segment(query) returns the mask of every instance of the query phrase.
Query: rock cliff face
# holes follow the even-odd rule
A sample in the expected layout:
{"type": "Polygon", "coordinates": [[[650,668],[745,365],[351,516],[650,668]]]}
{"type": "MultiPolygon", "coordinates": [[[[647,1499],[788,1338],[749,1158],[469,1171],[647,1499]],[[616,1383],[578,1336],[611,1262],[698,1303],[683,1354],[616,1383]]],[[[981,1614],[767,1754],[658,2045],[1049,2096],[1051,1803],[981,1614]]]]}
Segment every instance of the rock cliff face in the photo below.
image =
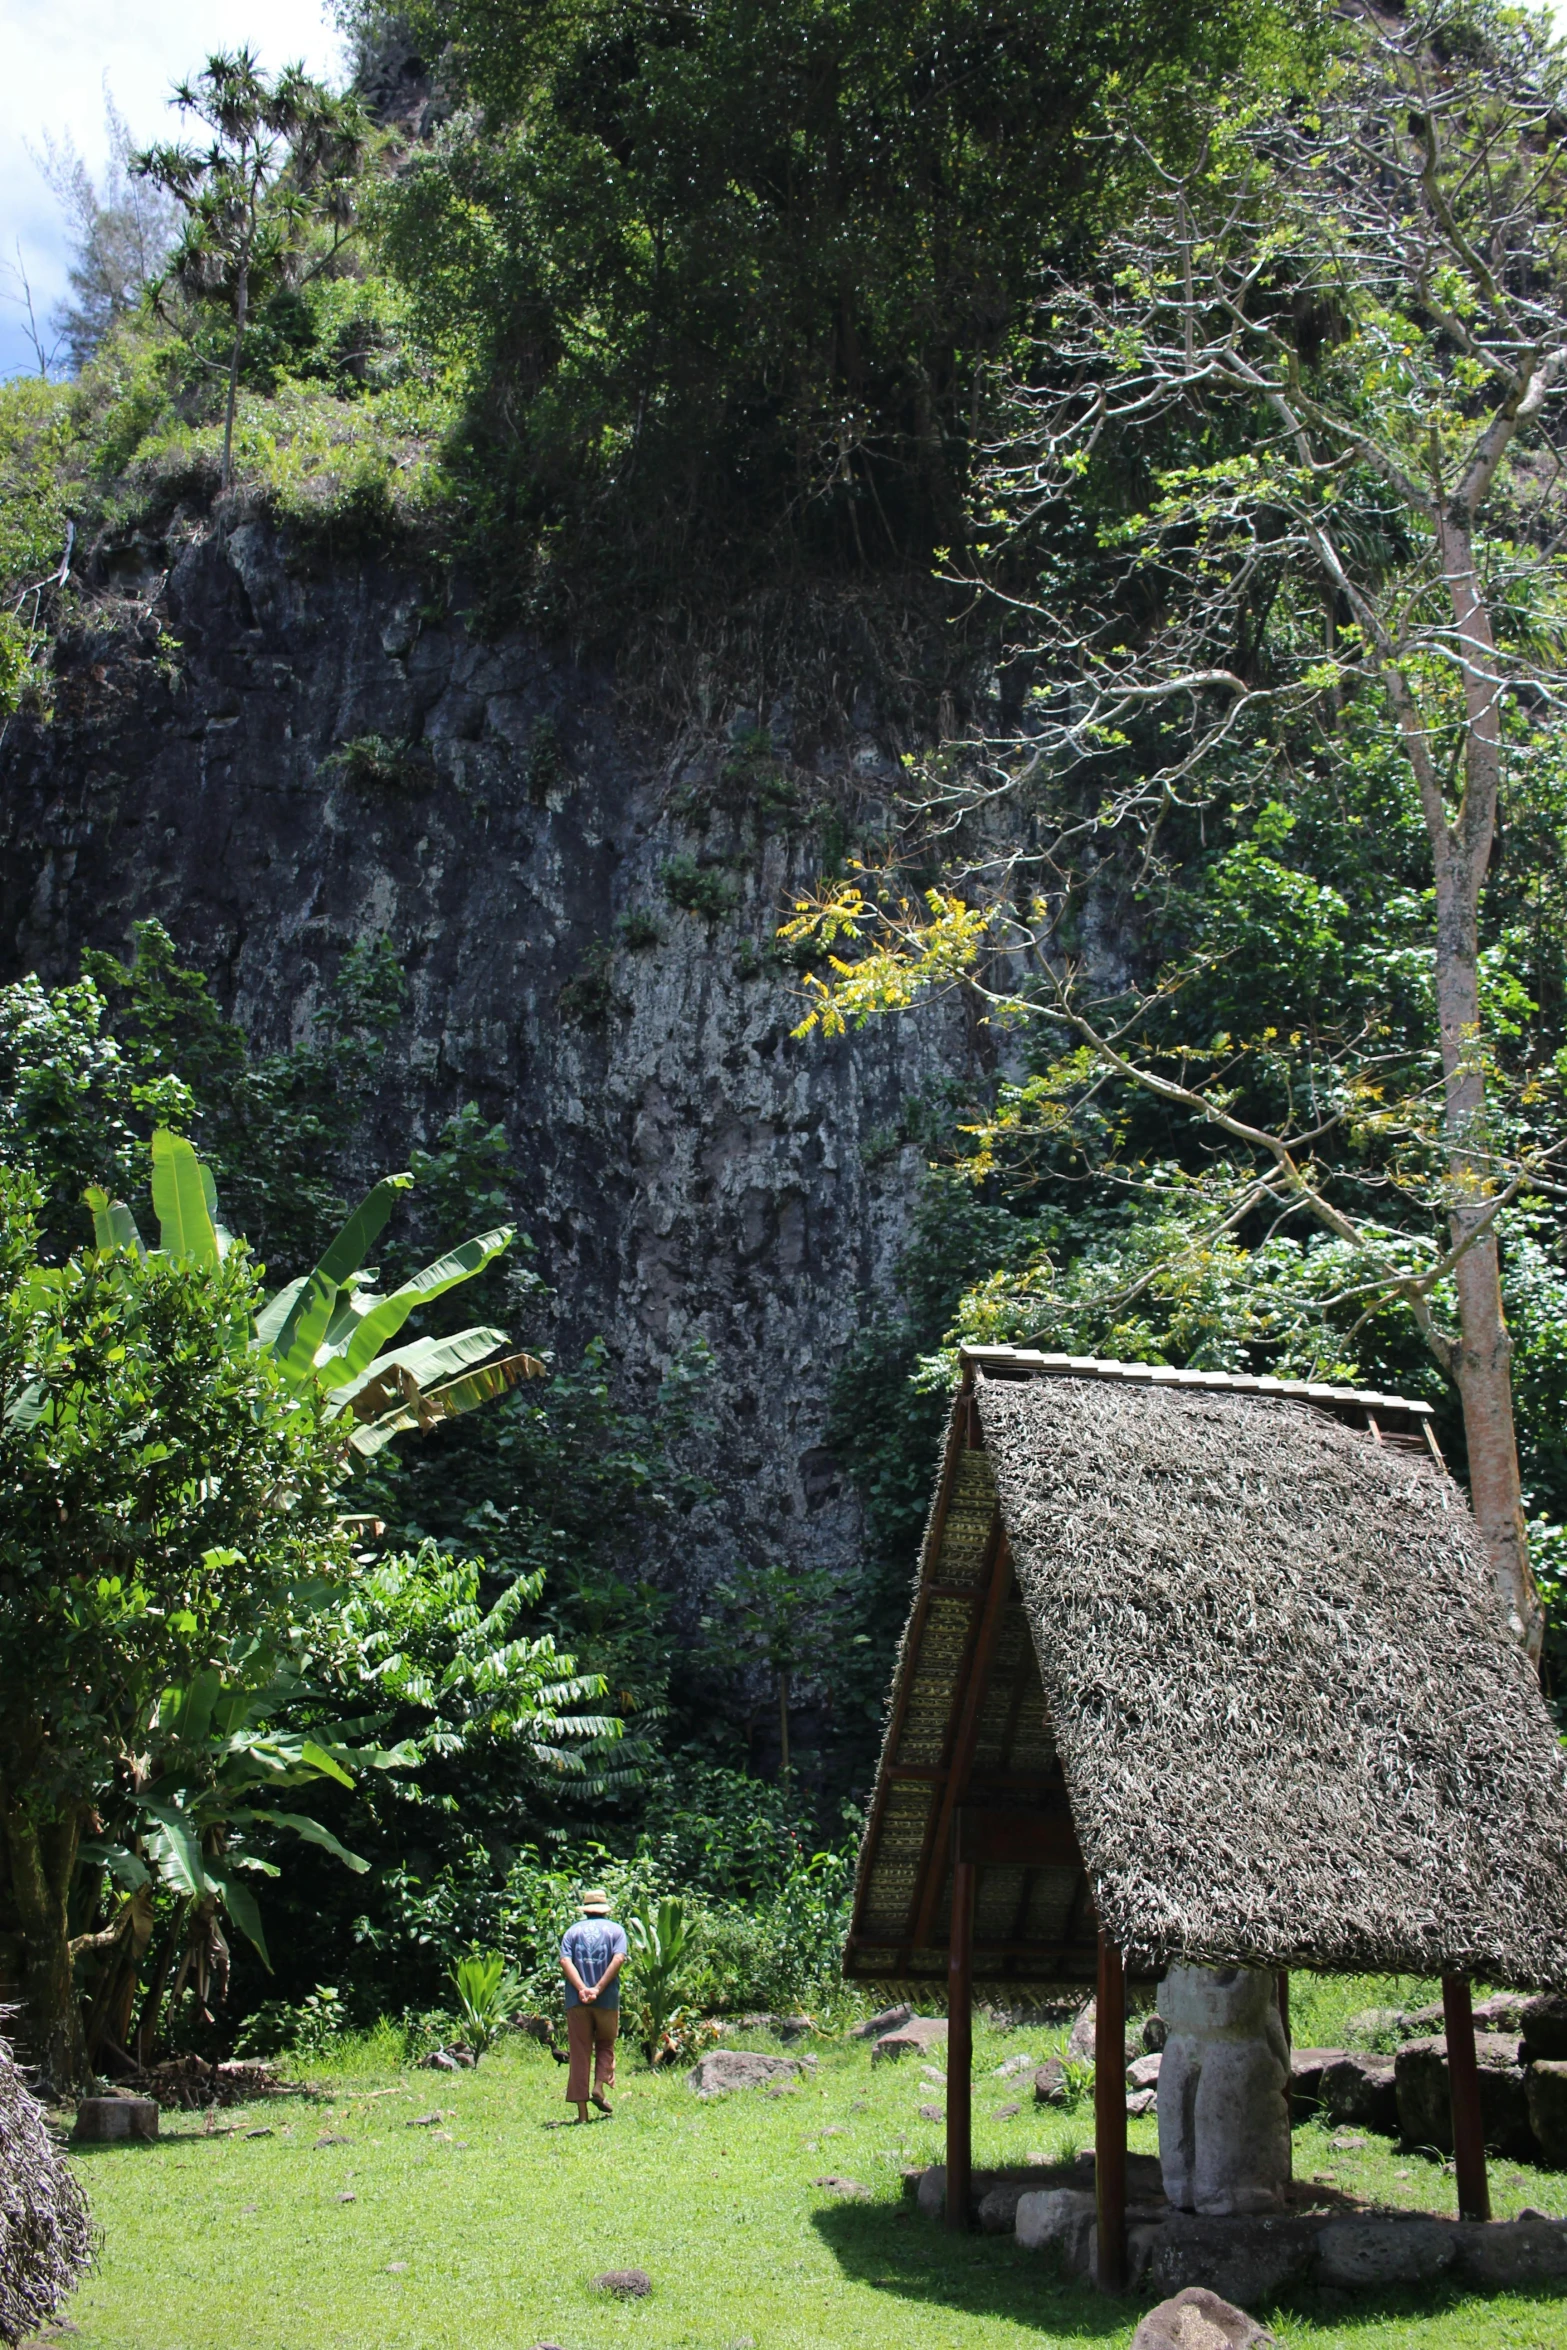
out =
{"type": "MultiPolygon", "coordinates": [[[[389,934],[410,983],[409,1020],[367,1148],[385,1165],[469,1097],[509,1129],[564,1351],[601,1331],[633,1384],[701,1335],[715,1354],[723,1515],[761,1553],[850,1570],[858,1533],[855,1508],[823,1443],[826,1384],[867,1299],[886,1294],[920,1169],[901,1125],[912,1098],[972,1066],[973,1045],[957,1008],[933,1009],[832,1045],[791,1040],[800,980],[772,952],[778,909],[821,862],[814,796],[860,820],[892,778],[870,736],[809,775],[717,748],[673,761],[617,725],[608,685],[522,638],[480,643],[410,574],[367,562],[293,559],[265,519],[233,517],[192,537],[160,586],[161,548],[128,573],[124,626],[61,643],[53,725],[14,724],[0,752],[0,976],[72,977],[84,943],[124,949],[133,919],[155,914],[259,1042],[302,1034],[347,945],[389,934]]],[[[787,748],[788,708],[771,713],[774,744],[787,748]]]]}

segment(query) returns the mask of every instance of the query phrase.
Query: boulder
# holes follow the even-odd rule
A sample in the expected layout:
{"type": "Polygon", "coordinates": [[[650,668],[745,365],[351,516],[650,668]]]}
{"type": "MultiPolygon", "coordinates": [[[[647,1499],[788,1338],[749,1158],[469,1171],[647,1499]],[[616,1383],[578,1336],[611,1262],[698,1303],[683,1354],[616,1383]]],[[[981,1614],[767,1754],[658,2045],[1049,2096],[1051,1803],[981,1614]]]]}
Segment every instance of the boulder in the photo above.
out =
{"type": "Polygon", "coordinates": [[[811,2064],[809,2059],[789,2059],[758,2052],[720,2049],[704,2054],[686,2078],[698,2096],[709,2097],[777,2081],[792,2080],[811,2064]]]}
{"type": "Polygon", "coordinates": [[[1245,2312],[1203,2286],[1190,2286],[1160,2304],[1144,2317],[1132,2339],[1130,2350],[1254,2350],[1254,2346],[1274,2343],[1275,2337],[1245,2312]]]}
{"type": "Polygon", "coordinates": [[[1150,2249],[1142,2289],[1168,2295],[1201,2284],[1237,2306],[1267,2305],[1302,2284],[1311,2276],[1320,2222],[1293,2215],[1214,2218],[1175,2212],[1167,2221],[1146,2231],[1150,2249]]]}
{"type": "Polygon", "coordinates": [[[1455,2261],[1453,2223],[1417,2216],[1376,2216],[1331,2221],[1319,2231],[1317,2246],[1317,2276],[1320,2283],[1362,2289],[1421,2283],[1435,2279],[1455,2261]]]}
{"type": "Polygon", "coordinates": [[[1526,2288],[1567,2278],[1567,2223],[1533,2215],[1509,2222],[1455,2225],[1452,2231],[1458,2272],[1467,2280],[1487,2289],[1526,2288]]]}
{"type": "Polygon", "coordinates": [[[912,2017],[914,2012],[911,2006],[906,2003],[888,2008],[867,2019],[854,2027],[850,2036],[863,2038],[876,2039],[900,2026],[912,2017]]]}
{"type": "Polygon", "coordinates": [[[1162,2053],[1152,2053],[1138,2058],[1129,2065],[1127,2072],[1127,2086],[1134,2091],[1141,2091],[1156,2088],[1159,2080],[1162,2058],[1162,2053]]]}
{"type": "Polygon", "coordinates": [[[1069,2036],[1066,2053],[1069,2060],[1092,2065],[1096,2055],[1096,2001],[1090,2000],[1080,2009],[1073,2022],[1069,2036]]]}
{"type": "Polygon", "coordinates": [[[783,2015],[771,2012],[756,2012],[729,2019],[720,2027],[725,2035],[732,2032],[751,2033],[764,2032],[790,2043],[815,2031],[814,2019],[807,2015],[783,2015]]]}
{"type": "Polygon", "coordinates": [[[1139,2036],[1144,2051],[1150,2054],[1162,2053],[1168,2038],[1168,2026],[1156,2008],[1143,2017],[1139,2036]]]}
{"type": "Polygon", "coordinates": [[[923,2171],[917,2178],[915,2200],[921,2216],[930,2219],[941,2219],[945,2212],[946,2184],[946,2165],[934,2165],[923,2171]]]}
{"type": "MultiPolygon", "coordinates": [[[[1433,2146],[1445,2154],[1453,2150],[1450,2086],[1445,2037],[1433,2036],[1406,2041],[1394,2060],[1398,2127],[1407,2144],[1433,2146]]],[[[1509,2034],[1476,2034],[1476,2048],[1482,2121],[1486,2147],[1514,2158],[1528,2158],[1533,2149],[1527,2090],[1518,2058],[1520,2042],[1509,2034]]]]}
{"type": "Polygon", "coordinates": [[[1539,2159],[1550,2168],[1567,2168],[1567,2060],[1541,2059],[1530,2065],[1524,2077],[1528,2116],[1539,2159]]]}
{"type": "Polygon", "coordinates": [[[1015,2229],[1020,2249],[1056,2253],[1069,2273],[1080,2272],[1086,2264],[1089,2236],[1097,2218],[1094,2194],[1067,2187],[1022,2193],[1015,2207],[1015,2229]]]}
{"type": "Polygon", "coordinates": [[[1546,1993],[1524,2002],[1518,2027],[1523,2039],[1522,2060],[1525,2064],[1542,2060],[1567,2062],[1567,1994],[1546,1993]]]}
{"type": "Polygon", "coordinates": [[[1293,2101],[1301,2107],[1321,2103],[1321,2079],[1324,2069],[1345,2055],[1345,2050],[1326,2048],[1297,2048],[1291,2050],[1291,2092],[1293,2101]]]}
{"type": "Polygon", "coordinates": [[[1028,2190],[1026,2183],[1019,2181],[1005,2181],[991,2187],[979,2201],[977,2213],[978,2224],[984,2234],[999,2234],[1014,2230],[1019,2202],[1028,2190]]]}
{"type": "Polygon", "coordinates": [[[1157,2111],[1158,2103],[1157,2086],[1129,2092],[1126,2098],[1126,2111],[1129,2117],[1138,2118],[1157,2111]]]}
{"type": "Polygon", "coordinates": [[[1476,2030],[1491,2033],[1519,2035],[1523,2032],[1525,2012],[1533,2003],[1527,1994],[1512,1992],[1498,1992],[1474,2003],[1472,2012],[1476,2030]]]}
{"type": "Polygon", "coordinates": [[[923,2054],[931,2048],[945,2043],[948,2036],[947,2018],[924,2018],[911,2015],[897,2027],[889,2029],[877,2038],[872,2049],[872,2063],[888,2059],[896,2060],[907,2054],[923,2054]]]}
{"type": "Polygon", "coordinates": [[[1400,2129],[1394,2058],[1363,2051],[1330,2052],[1331,2060],[1322,2067],[1318,2088],[1319,2099],[1333,2123],[1361,2125],[1391,2136],[1400,2129]]]}
{"type": "Polygon", "coordinates": [[[158,2137],[159,2109],[155,2099],[108,2095],[84,2099],[77,2109],[73,2137],[78,2143],[109,2143],[135,2140],[150,2141],[158,2137]]]}
{"type": "MultiPolygon", "coordinates": [[[[1067,2044],[1066,2055],[1070,2061],[1091,2065],[1096,2062],[1096,2002],[1090,1999],[1079,2011],[1073,2022],[1067,2044]]],[[[1129,2026],[1126,2033],[1126,2061],[1129,2065],[1143,2050],[1140,2032],[1129,2026]]]]}
{"type": "Polygon", "coordinates": [[[1065,2105],[1070,2102],[1070,2090],[1065,2063],[1061,2057],[1052,2057],[1039,2067],[1034,2076],[1034,2097],[1037,2104],[1065,2105]]]}

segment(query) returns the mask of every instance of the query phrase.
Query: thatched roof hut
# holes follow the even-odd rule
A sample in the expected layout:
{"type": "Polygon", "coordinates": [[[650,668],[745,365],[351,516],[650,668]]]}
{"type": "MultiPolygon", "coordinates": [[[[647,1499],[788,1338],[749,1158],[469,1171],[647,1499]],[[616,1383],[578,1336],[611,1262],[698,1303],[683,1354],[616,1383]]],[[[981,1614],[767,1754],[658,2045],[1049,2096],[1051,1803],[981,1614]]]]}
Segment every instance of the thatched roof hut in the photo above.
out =
{"type": "Polygon", "coordinates": [[[62,2153],[50,2135],[44,2110],[28,2092],[7,2043],[0,2039],[0,2342],[13,2345],[30,2339],[53,2318],[91,2259],[93,2234],[85,2199],[62,2153]]]}
{"type": "Polygon", "coordinates": [[[1530,1666],[1501,1621],[1486,1556],[1467,1504],[1426,1439],[1430,1407],[1380,1395],[977,1349],[969,1352],[904,1643],[861,1866],[847,1971],[866,1980],[916,1982],[946,1970],[953,1814],[982,1814],[974,1978],[1038,1986],[1091,1980],[1101,1921],[1134,1973],[1161,1974],[1172,1960],[1479,1976],[1520,1988],[1567,1986],[1567,1766],[1530,1666]]]}
{"type": "Polygon", "coordinates": [[[1469,1977],[1520,1988],[1567,1988],[1567,1766],[1531,1667],[1503,1622],[1484,1548],[1463,1495],[1444,1469],[1423,1402],[1339,1388],[976,1347],[966,1351],[893,1693],[862,1853],[844,1971],[916,1995],[945,1977],[953,2020],[949,2163],[966,2174],[969,1988],[1006,1985],[1012,1997],[1092,1984],[1117,2003],[1125,1971],[1150,1978],[1175,1963],[1441,1974],[1467,2009],[1469,1977]]]}

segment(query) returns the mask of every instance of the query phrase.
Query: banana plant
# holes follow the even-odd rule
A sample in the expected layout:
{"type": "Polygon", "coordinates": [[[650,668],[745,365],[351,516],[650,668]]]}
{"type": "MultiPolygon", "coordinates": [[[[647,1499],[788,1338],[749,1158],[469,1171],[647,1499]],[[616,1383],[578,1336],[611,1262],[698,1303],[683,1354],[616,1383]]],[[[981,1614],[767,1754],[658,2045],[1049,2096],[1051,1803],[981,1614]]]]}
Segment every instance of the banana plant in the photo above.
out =
{"type": "Polygon", "coordinates": [[[167,1757],[156,1777],[139,1778],[130,1790],[121,1841],[99,1838],[83,1842],[82,1858],[103,1868],[130,1896],[155,1885],[172,1897],[161,1947],[154,1960],[136,2035],[139,2059],[145,2063],[156,2037],[165,1994],[176,2000],[189,1985],[202,2007],[224,1995],[229,1955],[219,1912],[252,1943],[266,1967],[271,1964],[253,1879],[279,1875],[277,1865],[252,1848],[251,1831],[258,1828],[288,1832],[328,1852],[358,1875],[369,1867],[319,1820],[295,1807],[292,1790],[326,1779],[351,1788],[357,1768],[410,1768],[418,1759],[412,1747],[353,1746],[345,1726],[313,1735],[272,1727],[297,1693],[297,1678],[284,1672],[263,1685],[236,1683],[209,1665],[184,1686],[164,1689],[149,1728],[149,1742],[167,1757]]]}
{"type": "MultiPolygon", "coordinates": [[[[516,1227],[501,1225],[461,1244],[386,1294],[376,1290],[364,1260],[413,1177],[405,1171],[382,1179],[358,1205],[317,1265],[269,1298],[256,1320],[252,1342],[268,1354],[291,1389],[319,1399],[329,1417],[350,1419],[352,1449],[367,1457],[407,1429],[427,1432],[442,1420],[471,1410],[526,1378],[543,1376],[544,1365],[527,1352],[505,1353],[506,1332],[478,1325],[445,1337],[390,1344],[412,1314],[484,1270],[510,1246],[516,1227]]],[[[160,1128],[152,1136],[152,1199],[163,1255],[216,1265],[233,1241],[220,1220],[213,1177],[188,1140],[160,1128]]],[[[130,1209],[93,1185],[85,1194],[99,1248],[127,1247],[148,1254],[130,1209]]]]}

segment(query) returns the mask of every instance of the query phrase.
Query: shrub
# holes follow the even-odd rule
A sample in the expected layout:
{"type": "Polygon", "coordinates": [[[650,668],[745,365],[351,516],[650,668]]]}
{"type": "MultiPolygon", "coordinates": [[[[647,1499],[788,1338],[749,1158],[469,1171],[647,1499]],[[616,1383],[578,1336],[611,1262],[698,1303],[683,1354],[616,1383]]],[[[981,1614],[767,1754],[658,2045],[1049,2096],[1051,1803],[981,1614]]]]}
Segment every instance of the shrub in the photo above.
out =
{"type": "Polygon", "coordinates": [[[715,866],[703,866],[693,857],[683,855],[667,860],[662,869],[661,880],[667,897],[673,905],[714,924],[734,911],[739,899],[738,883],[731,876],[715,866]]]}

